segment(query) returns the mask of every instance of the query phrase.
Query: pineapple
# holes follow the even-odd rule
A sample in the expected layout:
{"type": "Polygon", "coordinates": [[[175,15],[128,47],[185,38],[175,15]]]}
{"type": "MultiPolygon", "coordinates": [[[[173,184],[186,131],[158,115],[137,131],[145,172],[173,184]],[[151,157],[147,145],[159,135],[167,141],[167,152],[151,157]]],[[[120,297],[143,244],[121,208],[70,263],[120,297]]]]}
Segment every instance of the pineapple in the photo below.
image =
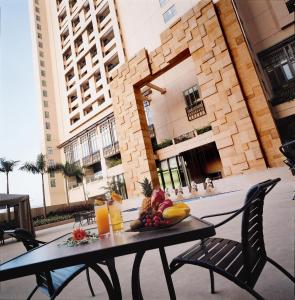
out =
{"type": "Polygon", "coordinates": [[[144,180],[143,182],[139,182],[142,188],[142,192],[145,197],[142,202],[141,211],[140,209],[140,214],[148,212],[151,208],[151,197],[153,190],[151,181],[148,180],[148,178],[144,178],[144,180]]]}

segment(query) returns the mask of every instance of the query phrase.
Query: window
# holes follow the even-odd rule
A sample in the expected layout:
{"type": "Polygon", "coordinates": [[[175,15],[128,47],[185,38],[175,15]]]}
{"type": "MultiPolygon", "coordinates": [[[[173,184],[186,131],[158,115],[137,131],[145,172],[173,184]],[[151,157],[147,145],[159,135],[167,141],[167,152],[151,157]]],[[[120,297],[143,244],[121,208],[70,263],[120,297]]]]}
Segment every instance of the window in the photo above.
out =
{"type": "Polygon", "coordinates": [[[186,106],[186,111],[189,122],[205,115],[206,113],[205,107],[203,102],[200,98],[198,85],[196,85],[188,89],[183,92],[185,98],[186,106]]]}
{"type": "Polygon", "coordinates": [[[48,95],[46,90],[42,90],[44,91],[42,93],[44,97],[47,97],[48,95]]]}
{"type": "Polygon", "coordinates": [[[46,72],[43,70],[41,70],[41,76],[45,77],[46,76],[46,72]]]}
{"type": "Polygon", "coordinates": [[[55,173],[56,172],[52,171],[50,173],[49,171],[50,178],[54,178],[55,177],[55,173]]]}
{"type": "Polygon", "coordinates": [[[39,12],[40,11],[38,7],[35,7],[35,10],[38,14],[39,12]]]}
{"type": "Polygon", "coordinates": [[[42,34],[41,33],[37,33],[38,38],[41,39],[42,39],[42,34]]]}
{"type": "Polygon", "coordinates": [[[88,138],[87,134],[86,134],[82,136],[80,140],[82,149],[82,157],[84,158],[90,155],[90,149],[89,145],[88,138]]]}
{"type": "Polygon", "coordinates": [[[162,7],[170,0],[159,0],[160,6],[162,7]]]}
{"type": "Polygon", "coordinates": [[[173,6],[172,6],[163,14],[164,22],[166,23],[176,15],[176,9],[174,4],[173,6]]]}
{"type": "Polygon", "coordinates": [[[39,21],[40,21],[40,16],[38,15],[36,15],[36,20],[39,21]]]}
{"type": "Polygon", "coordinates": [[[64,148],[65,155],[66,157],[66,161],[70,163],[73,163],[79,161],[79,152],[78,143],[79,142],[75,141],[74,142],[64,148]]]}
{"type": "Polygon", "coordinates": [[[111,131],[110,130],[109,124],[107,121],[100,126],[101,137],[102,139],[102,144],[103,148],[107,147],[111,145],[112,145],[111,131]]]}
{"type": "Polygon", "coordinates": [[[41,30],[41,25],[37,23],[36,27],[37,27],[38,30],[41,30]]]}
{"type": "Polygon", "coordinates": [[[49,159],[48,162],[48,166],[51,167],[55,167],[55,161],[51,159],[49,159]]]}
{"type": "Polygon", "coordinates": [[[51,141],[51,134],[46,134],[46,139],[48,142],[51,141]]]}
{"type": "Polygon", "coordinates": [[[287,1],[285,0],[288,11],[290,14],[294,12],[295,10],[295,1],[293,0],[289,0],[287,1]]]}
{"type": "Polygon", "coordinates": [[[48,101],[44,100],[46,101],[43,101],[43,103],[44,107],[48,107],[48,101]]]}
{"type": "Polygon", "coordinates": [[[49,130],[50,128],[50,123],[49,122],[45,122],[45,128],[49,130]]]}
{"type": "Polygon", "coordinates": [[[40,60],[40,64],[43,68],[45,66],[45,62],[42,60],[40,60]]]}
{"type": "Polygon", "coordinates": [[[96,131],[93,131],[89,133],[89,137],[91,148],[92,153],[95,153],[99,151],[99,147],[97,138],[96,131]]]}
{"type": "Polygon", "coordinates": [[[51,147],[47,147],[47,153],[48,155],[52,155],[53,153],[53,148],[51,147]]]}
{"type": "Polygon", "coordinates": [[[200,99],[199,91],[198,86],[199,85],[196,85],[188,89],[183,92],[185,99],[187,107],[191,107],[195,106],[200,99]]]}
{"type": "Polygon", "coordinates": [[[39,51],[39,55],[40,57],[44,57],[44,52],[43,51],[39,51]]]}
{"type": "Polygon", "coordinates": [[[265,73],[269,79],[272,90],[272,97],[271,101],[273,105],[279,104],[293,99],[295,96],[295,49],[294,34],[293,36],[273,47],[262,52],[258,55],[265,73]]]}
{"type": "Polygon", "coordinates": [[[149,125],[153,124],[152,112],[150,106],[150,102],[148,101],[144,101],[144,107],[147,123],[149,125]]]}
{"type": "Polygon", "coordinates": [[[112,132],[113,143],[117,142],[118,140],[117,136],[116,129],[115,119],[114,118],[110,120],[110,125],[112,132]]]}
{"type": "Polygon", "coordinates": [[[46,87],[46,81],[44,80],[42,80],[42,86],[46,87]]]}
{"type": "Polygon", "coordinates": [[[49,112],[47,111],[44,112],[45,118],[49,118],[49,112]]]}
{"type": "Polygon", "coordinates": [[[38,43],[39,48],[43,48],[43,43],[39,42],[38,43]]]}
{"type": "Polygon", "coordinates": [[[39,4],[39,0],[35,0],[35,4],[39,4]]]}
{"type": "Polygon", "coordinates": [[[50,179],[50,187],[52,188],[56,187],[56,183],[55,179],[50,179]]]}

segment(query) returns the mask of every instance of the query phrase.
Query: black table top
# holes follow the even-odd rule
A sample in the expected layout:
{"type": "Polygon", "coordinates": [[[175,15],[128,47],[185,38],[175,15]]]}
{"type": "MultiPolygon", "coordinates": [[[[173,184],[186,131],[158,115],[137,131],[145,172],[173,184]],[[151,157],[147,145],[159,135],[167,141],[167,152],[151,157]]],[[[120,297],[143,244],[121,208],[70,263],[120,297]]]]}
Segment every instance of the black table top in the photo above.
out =
{"type": "MultiPolygon", "coordinates": [[[[153,231],[143,232],[124,232],[116,234],[112,234],[108,237],[83,245],[72,247],[60,244],[67,239],[68,235],[63,236],[55,240],[0,265],[0,281],[2,281],[34,274],[38,271],[39,272],[51,270],[83,263],[88,264],[95,263],[105,259],[135,253],[144,250],[156,249],[160,247],[197,240],[215,235],[215,230],[212,224],[191,216],[180,223],[172,227],[153,231]]],[[[125,224],[125,229],[129,228],[129,223],[125,224]]]]}

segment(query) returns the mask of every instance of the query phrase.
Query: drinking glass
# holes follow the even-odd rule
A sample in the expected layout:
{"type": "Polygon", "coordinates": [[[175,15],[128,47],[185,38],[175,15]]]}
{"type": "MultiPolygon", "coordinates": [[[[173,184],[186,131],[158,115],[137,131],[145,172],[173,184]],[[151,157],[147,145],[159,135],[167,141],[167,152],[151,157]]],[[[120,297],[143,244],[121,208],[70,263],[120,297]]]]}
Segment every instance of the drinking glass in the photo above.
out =
{"type": "Polygon", "coordinates": [[[109,217],[108,210],[107,201],[100,200],[96,200],[94,204],[96,220],[97,225],[99,234],[99,236],[104,236],[109,234],[110,232],[109,217]]]}
{"type": "Polygon", "coordinates": [[[110,217],[112,228],[114,233],[119,232],[123,230],[123,221],[121,209],[121,204],[119,201],[109,200],[108,205],[109,205],[109,209],[110,217]]]}

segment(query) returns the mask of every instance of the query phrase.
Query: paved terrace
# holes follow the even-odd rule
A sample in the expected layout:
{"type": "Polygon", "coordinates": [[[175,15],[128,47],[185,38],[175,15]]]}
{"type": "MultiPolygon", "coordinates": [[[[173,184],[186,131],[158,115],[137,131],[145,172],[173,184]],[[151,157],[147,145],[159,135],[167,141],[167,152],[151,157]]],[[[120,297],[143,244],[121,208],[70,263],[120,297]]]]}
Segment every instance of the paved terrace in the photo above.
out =
{"type": "MultiPolygon", "coordinates": [[[[291,273],[294,274],[294,231],[295,201],[291,201],[295,188],[295,182],[286,168],[281,168],[245,176],[244,175],[219,181],[217,188],[219,192],[234,190],[238,191],[200,199],[191,202],[192,214],[199,216],[216,212],[228,211],[237,208],[242,205],[247,188],[256,181],[281,176],[282,180],[266,199],[264,215],[264,228],[266,248],[268,255],[277,261],[291,273]]],[[[248,293],[229,281],[217,274],[215,276],[216,292],[215,296],[210,294],[209,272],[199,267],[189,266],[184,266],[173,275],[173,280],[175,287],[177,298],[182,300],[201,299],[254,299],[248,293]]],[[[141,268],[141,281],[144,299],[169,299],[168,293],[161,265],[160,258],[157,251],[149,251],[144,257],[141,268]]],[[[294,286],[285,276],[271,265],[267,263],[256,285],[256,290],[267,299],[294,299],[294,286]]],[[[91,277],[96,295],[96,297],[92,298],[86,282],[86,276],[83,272],[65,288],[58,299],[108,299],[106,292],[100,281],[94,273],[91,277]]],[[[0,299],[25,299],[36,284],[34,275],[22,278],[0,283],[0,299]]],[[[116,258],[117,268],[122,287],[123,299],[131,299],[131,272],[134,255],[116,258]]],[[[217,230],[217,236],[240,240],[240,218],[237,218],[217,230]]],[[[48,241],[72,230],[72,224],[62,225],[37,232],[37,239],[48,241]]],[[[4,247],[0,247],[0,258],[3,262],[25,251],[21,243],[9,240],[4,247]]],[[[166,248],[168,259],[172,258],[189,247],[193,243],[188,243],[166,248]]],[[[37,292],[32,299],[47,299],[41,292],[37,292]]],[[[125,219],[134,218],[138,212],[131,212],[124,215],[125,219]]],[[[138,202],[130,202],[130,206],[138,206],[138,202]]],[[[218,219],[211,219],[216,223],[218,219]]]]}

